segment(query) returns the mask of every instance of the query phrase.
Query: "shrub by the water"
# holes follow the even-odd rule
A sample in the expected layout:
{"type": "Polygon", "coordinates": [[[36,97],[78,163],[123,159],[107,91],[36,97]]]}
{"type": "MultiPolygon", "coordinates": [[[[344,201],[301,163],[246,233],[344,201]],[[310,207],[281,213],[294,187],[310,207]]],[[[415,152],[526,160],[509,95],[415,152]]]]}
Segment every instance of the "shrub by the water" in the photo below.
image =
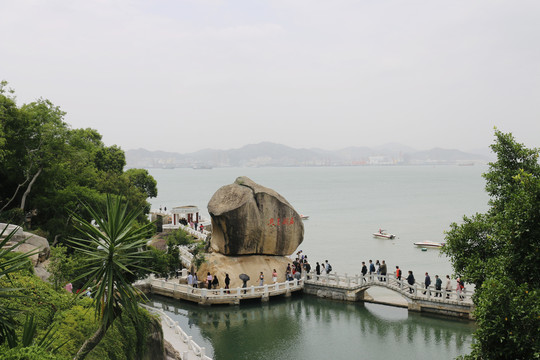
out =
{"type": "MultiPolygon", "coordinates": [[[[77,299],[62,288],[56,292],[51,284],[45,282],[25,269],[12,274],[8,280],[6,276],[0,279],[0,287],[10,287],[19,289],[13,293],[20,296],[1,299],[5,306],[22,310],[16,317],[17,323],[16,333],[21,339],[25,317],[34,314],[37,325],[36,339],[41,339],[51,326],[56,330],[53,335],[55,339],[52,348],[64,343],[54,354],[37,346],[9,348],[7,343],[0,345],[0,360],[32,360],[36,359],[53,360],[72,359],[84,341],[92,335],[100,324],[96,319],[91,299],[86,297],[77,299]]],[[[140,358],[145,351],[147,340],[151,326],[151,316],[145,309],[140,309],[136,318],[120,317],[109,330],[99,345],[88,355],[87,359],[99,360],[106,359],[124,360],[140,358]]]]}

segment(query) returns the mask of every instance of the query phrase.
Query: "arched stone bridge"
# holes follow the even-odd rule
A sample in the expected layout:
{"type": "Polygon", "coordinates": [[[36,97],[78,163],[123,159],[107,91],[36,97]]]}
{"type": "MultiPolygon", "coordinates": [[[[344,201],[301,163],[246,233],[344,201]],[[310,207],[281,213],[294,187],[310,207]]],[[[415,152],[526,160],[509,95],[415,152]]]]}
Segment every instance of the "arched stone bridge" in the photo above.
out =
{"type": "Polygon", "coordinates": [[[474,292],[467,290],[458,293],[455,289],[448,291],[444,289],[436,290],[432,284],[426,289],[422,283],[416,283],[410,286],[405,279],[398,280],[394,274],[389,274],[385,276],[373,274],[364,276],[358,275],[350,276],[337,274],[323,275],[307,274],[304,280],[303,292],[321,297],[329,298],[346,301],[365,301],[365,291],[371,287],[381,287],[389,289],[401,295],[407,302],[408,309],[412,311],[427,312],[460,317],[472,319],[474,307],[471,297],[474,292]]]}

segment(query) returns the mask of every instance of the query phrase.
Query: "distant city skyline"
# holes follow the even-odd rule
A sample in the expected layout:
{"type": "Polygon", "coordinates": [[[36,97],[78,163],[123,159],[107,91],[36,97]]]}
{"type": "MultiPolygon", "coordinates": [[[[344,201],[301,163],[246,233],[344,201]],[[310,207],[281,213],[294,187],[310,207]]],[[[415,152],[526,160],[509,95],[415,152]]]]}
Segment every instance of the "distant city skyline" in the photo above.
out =
{"type": "Polygon", "coordinates": [[[68,113],[64,120],[74,128],[94,128],[100,132],[106,145],[116,144],[125,150],[141,148],[186,154],[205,149],[233,149],[266,141],[296,148],[334,150],[356,146],[374,147],[396,142],[422,151],[436,147],[466,151],[488,150],[494,139],[494,127],[512,134],[528,147],[540,147],[540,47],[539,1],[495,2],[489,0],[440,2],[391,0],[374,2],[298,0],[293,2],[280,0],[174,1],[145,2],[138,0],[106,1],[84,1],[53,0],[45,2],[0,0],[0,33],[4,34],[0,55],[0,80],[7,80],[16,93],[18,105],[45,97],[68,113]]]}

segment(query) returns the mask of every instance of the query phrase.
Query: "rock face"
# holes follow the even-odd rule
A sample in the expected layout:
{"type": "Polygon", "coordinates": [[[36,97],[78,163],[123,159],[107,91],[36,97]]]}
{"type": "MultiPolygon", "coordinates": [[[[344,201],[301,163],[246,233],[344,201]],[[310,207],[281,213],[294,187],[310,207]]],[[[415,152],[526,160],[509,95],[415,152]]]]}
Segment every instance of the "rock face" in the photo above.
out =
{"type": "Polygon", "coordinates": [[[287,265],[291,263],[290,259],[284,256],[271,256],[263,255],[241,256],[227,256],[216,253],[206,254],[206,260],[197,271],[198,281],[205,281],[209,271],[212,276],[217,275],[219,282],[219,287],[225,287],[224,278],[225,280],[225,274],[229,274],[231,280],[230,284],[230,288],[241,287],[243,283],[238,276],[243,273],[248,275],[250,279],[247,284],[248,287],[253,286],[258,286],[260,272],[263,272],[264,278],[264,284],[272,284],[272,270],[276,269],[278,276],[278,282],[284,282],[287,265]]]}
{"type": "Polygon", "coordinates": [[[246,177],[238,177],[234,183],[220,188],[213,196],[208,204],[208,208],[212,221],[212,235],[210,244],[213,251],[226,255],[289,255],[293,253],[303,240],[304,229],[302,221],[299,215],[289,203],[279,194],[273,190],[257,184],[246,177]]]}
{"type": "Polygon", "coordinates": [[[5,245],[8,247],[18,243],[19,244],[13,251],[25,253],[32,251],[36,252],[30,258],[34,266],[48,259],[50,252],[50,248],[47,239],[37,235],[23,231],[21,227],[16,225],[0,223],[0,232],[4,229],[6,229],[0,238],[3,239],[9,235],[12,231],[15,231],[9,242],[5,245]]]}

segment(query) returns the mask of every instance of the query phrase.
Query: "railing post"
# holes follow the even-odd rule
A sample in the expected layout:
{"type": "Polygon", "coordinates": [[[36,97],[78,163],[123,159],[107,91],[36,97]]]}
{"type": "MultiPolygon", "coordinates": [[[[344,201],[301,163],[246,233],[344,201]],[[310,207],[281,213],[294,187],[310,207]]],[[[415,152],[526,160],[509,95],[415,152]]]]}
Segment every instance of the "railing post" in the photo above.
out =
{"type": "Polygon", "coordinates": [[[251,292],[249,293],[254,294],[255,293],[255,289],[253,285],[251,287],[251,292]]]}
{"type": "Polygon", "coordinates": [[[269,293],[268,285],[264,285],[264,293],[267,294],[269,293]]]}
{"type": "Polygon", "coordinates": [[[357,274],[355,274],[355,280],[357,285],[361,285],[359,282],[359,275],[357,274]]]}
{"type": "Polygon", "coordinates": [[[417,296],[417,285],[415,282],[414,287],[414,296],[417,296]]]}
{"type": "Polygon", "coordinates": [[[335,274],[336,282],[336,286],[340,285],[339,284],[339,276],[336,272],[335,274]]]}

